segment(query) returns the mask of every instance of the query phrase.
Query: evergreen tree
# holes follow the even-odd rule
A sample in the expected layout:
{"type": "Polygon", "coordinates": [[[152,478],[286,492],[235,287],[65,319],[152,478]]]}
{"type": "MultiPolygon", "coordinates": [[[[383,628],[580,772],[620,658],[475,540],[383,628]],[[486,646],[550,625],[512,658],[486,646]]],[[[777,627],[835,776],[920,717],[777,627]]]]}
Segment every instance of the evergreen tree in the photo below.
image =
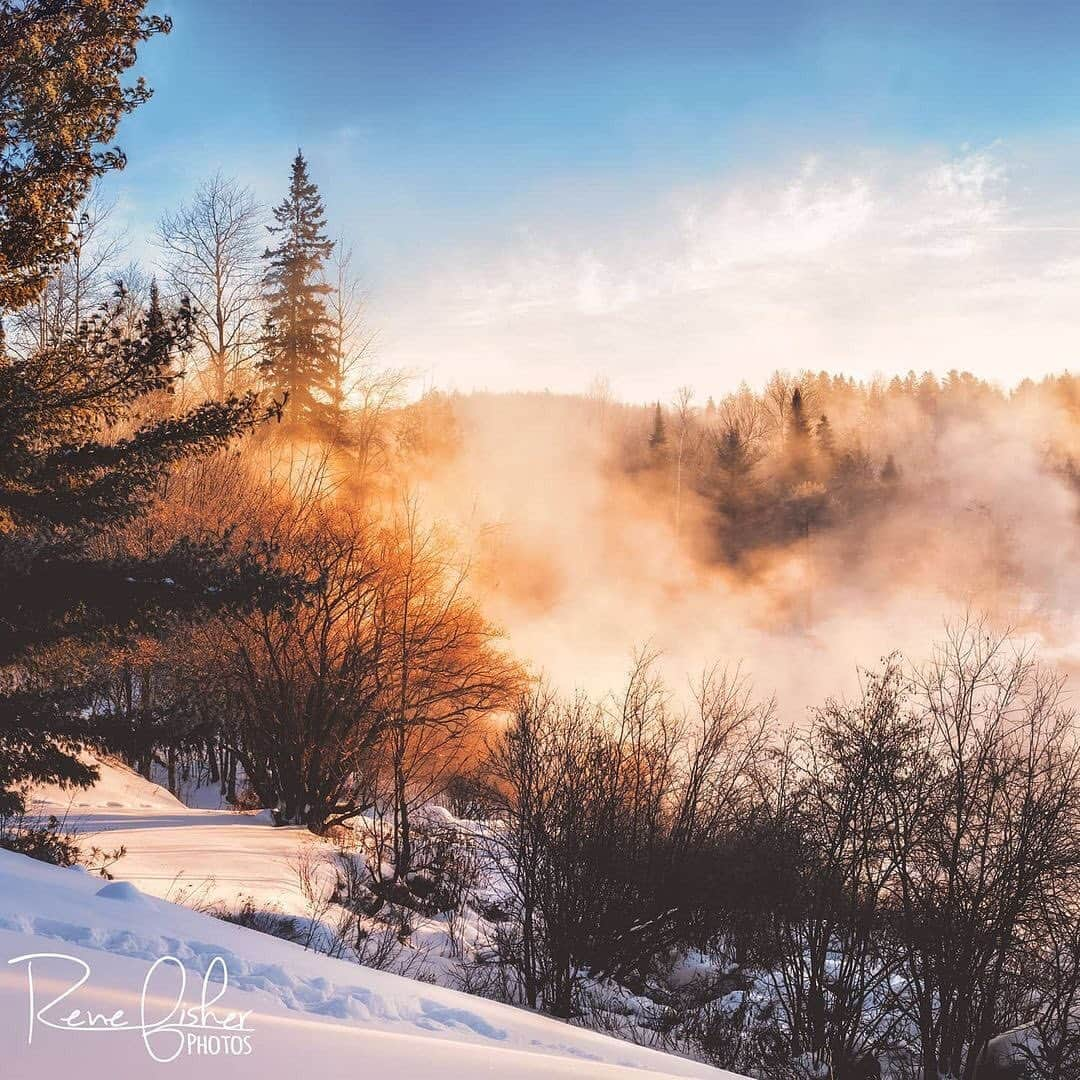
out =
{"type": "Polygon", "coordinates": [[[888,486],[895,486],[899,481],[900,475],[893,454],[888,454],[880,473],[880,479],[882,483],[888,486]]]}
{"type": "Polygon", "coordinates": [[[810,433],[810,426],[805,411],[802,390],[797,386],[792,393],[788,421],[789,438],[793,441],[805,443],[810,433]]]}
{"type": "Polygon", "coordinates": [[[150,97],[150,92],[141,78],[126,87],[121,81],[136,59],[136,46],[155,34],[168,32],[172,25],[166,17],[143,15],[147,0],[112,0],[108,4],[74,0],[0,0],[0,318],[34,301],[77,243],[77,213],[95,178],[125,164],[121,151],[104,146],[111,141],[122,117],[150,97]]]}
{"type": "Polygon", "coordinates": [[[649,448],[658,453],[664,449],[667,440],[666,436],[665,423],[662,409],[658,401],[655,406],[653,428],[649,438],[649,448]]]}
{"type": "MultiPolygon", "coordinates": [[[[76,335],[26,356],[11,356],[0,341],[0,701],[0,816],[22,807],[21,786],[30,781],[89,782],[94,776],[71,752],[81,742],[104,734],[88,717],[89,686],[65,663],[65,679],[38,678],[48,651],[85,642],[126,640],[136,634],[164,631],[178,619],[237,605],[284,602],[293,590],[290,582],[265,566],[264,553],[233,551],[228,537],[183,539],[147,559],[116,555],[118,533],[144,510],[169,467],[185,457],[217,450],[266,414],[253,396],[204,403],[185,413],[147,420],[140,411],[148,395],[172,391],[180,375],[174,361],[189,339],[190,313],[186,305],[166,318],[154,289],[150,311],[131,329],[124,319],[124,298],[86,323],[76,335]]],[[[67,214],[77,208],[92,179],[123,161],[118,152],[97,153],[99,140],[111,138],[120,117],[149,93],[141,83],[127,90],[118,81],[134,62],[136,44],[168,24],[141,16],[143,3],[126,0],[91,5],[82,0],[0,2],[0,113],[0,320],[39,295],[66,251],[67,214]]]]}
{"type": "Polygon", "coordinates": [[[826,414],[821,414],[816,429],[816,437],[818,449],[826,460],[830,461],[834,458],[836,449],[833,430],[826,414]]]}
{"type": "Polygon", "coordinates": [[[155,364],[159,366],[167,365],[172,344],[172,337],[161,306],[160,295],[156,277],[151,282],[149,300],[145,318],[145,331],[148,349],[155,364]]]}
{"type": "Polygon", "coordinates": [[[753,469],[754,461],[746,441],[735,424],[729,424],[716,443],[716,456],[718,467],[731,485],[741,484],[753,469]]]}
{"type": "Polygon", "coordinates": [[[785,476],[786,483],[790,487],[796,486],[807,480],[812,470],[812,453],[810,424],[806,412],[801,389],[797,385],[791,395],[787,421],[787,436],[784,448],[785,476]]]}
{"type": "Polygon", "coordinates": [[[728,532],[724,539],[728,557],[736,557],[745,537],[744,519],[753,507],[756,496],[753,474],[756,458],[747,439],[737,423],[728,423],[715,443],[717,469],[716,482],[716,506],[727,520],[728,532]]]}
{"type": "Polygon", "coordinates": [[[316,185],[310,180],[306,160],[299,151],[293,161],[288,195],[273,211],[276,224],[269,229],[280,238],[278,245],[264,253],[269,265],[264,280],[269,311],[264,342],[266,352],[262,365],[269,374],[278,392],[288,395],[287,415],[292,422],[322,426],[329,422],[336,374],[334,329],[329,315],[327,298],[333,289],[321,279],[324,266],[334,246],[325,233],[324,207],[316,185]]]}

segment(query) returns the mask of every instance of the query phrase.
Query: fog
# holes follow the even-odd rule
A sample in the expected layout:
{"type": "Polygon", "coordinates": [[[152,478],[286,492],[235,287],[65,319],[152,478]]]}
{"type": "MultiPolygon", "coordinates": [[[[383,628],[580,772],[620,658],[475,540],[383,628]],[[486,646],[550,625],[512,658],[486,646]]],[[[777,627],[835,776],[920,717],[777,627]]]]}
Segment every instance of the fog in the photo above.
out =
{"type": "MultiPolygon", "coordinates": [[[[708,665],[740,666],[761,697],[775,694],[780,716],[794,721],[831,695],[849,694],[857,685],[858,671],[897,649],[914,658],[923,657],[949,621],[977,612],[1038,642],[1044,655],[1068,670],[1080,662],[1074,612],[1080,591],[1076,491],[1049,463],[1072,451],[1078,431],[1068,411],[1043,392],[1011,397],[994,394],[929,428],[903,400],[890,403],[874,436],[896,457],[903,474],[900,497],[791,543],[763,547],[733,566],[715,553],[715,513],[708,499],[684,483],[680,528],[676,533],[673,492],[665,479],[647,484],[618,465],[619,447],[638,436],[646,412],[596,398],[536,394],[467,396],[453,399],[459,432],[459,451],[429,469],[416,486],[426,512],[453,525],[472,560],[472,582],[488,615],[505,630],[511,649],[559,687],[601,693],[619,686],[637,650],[657,651],[667,681],[676,691],[708,665]]],[[[856,427],[858,416],[836,416],[841,432],[856,427]]]]}

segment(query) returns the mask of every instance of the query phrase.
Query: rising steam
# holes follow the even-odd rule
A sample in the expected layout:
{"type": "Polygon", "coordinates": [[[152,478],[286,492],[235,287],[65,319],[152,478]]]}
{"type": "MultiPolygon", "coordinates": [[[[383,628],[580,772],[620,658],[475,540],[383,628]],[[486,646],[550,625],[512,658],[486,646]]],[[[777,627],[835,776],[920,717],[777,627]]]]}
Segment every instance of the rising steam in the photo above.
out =
{"type": "MultiPolygon", "coordinates": [[[[714,515],[706,498],[687,491],[677,536],[671,491],[646,487],[618,467],[619,440],[634,435],[637,412],[600,399],[545,395],[475,396],[454,399],[461,446],[418,484],[427,510],[455,525],[474,551],[473,581],[487,613],[505,628],[512,649],[559,685],[603,692],[620,684],[636,648],[658,649],[669,682],[677,688],[709,663],[742,664],[762,696],[775,693],[781,717],[798,719],[807,707],[852,690],[860,667],[898,649],[921,657],[949,619],[974,609],[1041,641],[1045,651],[1066,669],[1077,665],[1075,600],[1080,594],[1076,491],[1052,462],[1071,452],[1078,430],[1068,410],[1038,393],[1009,398],[987,393],[977,406],[931,430],[902,401],[890,407],[875,436],[895,454],[903,472],[902,496],[877,510],[731,566],[716,556],[714,515]]],[[[863,421],[854,414],[836,418],[849,431],[863,421]]]]}

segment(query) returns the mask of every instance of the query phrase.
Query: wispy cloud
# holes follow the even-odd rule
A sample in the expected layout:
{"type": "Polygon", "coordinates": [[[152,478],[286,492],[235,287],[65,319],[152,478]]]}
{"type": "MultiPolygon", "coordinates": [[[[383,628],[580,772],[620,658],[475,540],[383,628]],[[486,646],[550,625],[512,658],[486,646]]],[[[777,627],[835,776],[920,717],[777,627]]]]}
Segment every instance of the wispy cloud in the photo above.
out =
{"type": "Polygon", "coordinates": [[[445,385],[581,388],[597,373],[606,373],[627,396],[663,396],[684,382],[714,393],[744,378],[755,381],[775,367],[827,367],[867,375],[876,370],[965,367],[1011,382],[1035,368],[1065,367],[1074,351],[1072,312],[1080,289],[1080,217],[1046,220],[1046,202],[1013,181],[1013,164],[1000,146],[940,159],[867,154],[852,163],[809,157],[783,175],[760,175],[672,192],[647,207],[542,227],[528,223],[487,250],[473,251],[386,298],[387,354],[445,385]]]}

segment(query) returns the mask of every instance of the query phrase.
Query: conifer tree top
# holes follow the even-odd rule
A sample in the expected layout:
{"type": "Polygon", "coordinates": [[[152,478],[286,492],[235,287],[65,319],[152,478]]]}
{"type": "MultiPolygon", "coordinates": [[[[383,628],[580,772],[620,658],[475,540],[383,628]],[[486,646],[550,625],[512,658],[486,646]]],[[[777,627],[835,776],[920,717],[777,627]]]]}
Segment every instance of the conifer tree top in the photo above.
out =
{"type": "Polygon", "coordinates": [[[323,268],[335,245],[325,233],[325,210],[316,184],[311,180],[303,153],[299,149],[292,163],[288,194],[273,210],[275,224],[269,227],[279,242],[264,253],[268,264],[264,279],[268,312],[262,366],[279,392],[289,397],[288,416],[293,421],[318,425],[325,421],[331,397],[334,372],[332,327],[325,298],[333,291],[323,279],[323,268]]]}

